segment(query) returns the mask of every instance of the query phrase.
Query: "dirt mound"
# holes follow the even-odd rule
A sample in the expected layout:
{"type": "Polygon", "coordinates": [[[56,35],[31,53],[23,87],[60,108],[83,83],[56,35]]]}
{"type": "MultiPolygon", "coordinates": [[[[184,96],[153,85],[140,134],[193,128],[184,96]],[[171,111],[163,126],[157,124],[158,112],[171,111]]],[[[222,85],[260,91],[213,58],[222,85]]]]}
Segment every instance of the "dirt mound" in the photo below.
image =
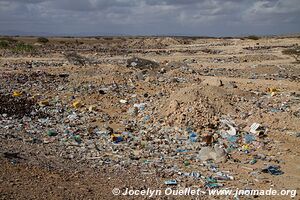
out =
{"type": "Polygon", "coordinates": [[[182,125],[201,129],[207,127],[212,128],[218,126],[218,120],[220,116],[230,110],[234,110],[230,104],[231,95],[225,89],[213,86],[193,86],[184,88],[173,94],[167,99],[163,107],[162,115],[167,117],[167,122],[171,124],[182,125]]]}
{"type": "Polygon", "coordinates": [[[180,42],[173,38],[167,37],[163,37],[165,38],[150,38],[135,40],[130,42],[129,45],[130,46],[136,48],[142,48],[159,49],[164,48],[168,46],[175,45],[179,45],[180,43],[180,42]]]}
{"type": "Polygon", "coordinates": [[[132,58],[127,60],[127,67],[131,67],[141,69],[151,69],[155,68],[159,66],[159,64],[153,61],[141,58],[135,57],[132,58]]]}
{"type": "Polygon", "coordinates": [[[160,42],[162,44],[167,46],[176,45],[180,45],[180,42],[177,40],[173,38],[167,37],[166,38],[162,38],[160,42]]]}

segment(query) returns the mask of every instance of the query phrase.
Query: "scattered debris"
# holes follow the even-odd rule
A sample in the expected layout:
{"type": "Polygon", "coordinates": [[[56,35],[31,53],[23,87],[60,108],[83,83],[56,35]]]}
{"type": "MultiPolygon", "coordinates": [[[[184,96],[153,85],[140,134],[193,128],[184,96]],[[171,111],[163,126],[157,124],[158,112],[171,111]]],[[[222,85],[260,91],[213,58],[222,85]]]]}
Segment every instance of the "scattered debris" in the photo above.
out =
{"type": "MultiPolygon", "coordinates": [[[[90,38],[86,41],[69,42],[72,38],[64,38],[64,42],[52,38],[46,45],[35,45],[35,54],[25,54],[26,58],[12,52],[13,42],[2,42],[0,50],[2,69],[0,75],[0,135],[3,152],[17,148],[33,165],[69,171],[86,170],[86,174],[97,171],[116,176],[128,171],[128,178],[140,174],[147,175],[147,181],[152,181],[153,176],[162,187],[197,187],[204,191],[213,188],[232,188],[269,183],[276,186],[277,181],[272,175],[266,180],[261,178],[262,172],[273,175],[281,175],[280,165],[294,158],[298,151],[296,143],[299,136],[299,121],[300,116],[299,103],[299,68],[292,63],[275,48],[283,49],[282,40],[269,39],[268,46],[263,46],[264,40],[260,40],[259,44],[247,45],[254,41],[246,40],[238,49],[234,46],[241,41],[234,39],[160,38],[117,38],[104,39],[100,37],[96,39],[90,38]],[[291,145],[286,150],[281,147],[291,145]]],[[[3,153],[4,157],[12,160],[22,156],[18,153],[3,153]]]]}
{"type": "Polygon", "coordinates": [[[175,180],[167,180],[166,182],[165,180],[165,185],[177,185],[177,181],[175,180]]]}
{"type": "Polygon", "coordinates": [[[253,123],[250,128],[250,133],[256,134],[258,137],[266,136],[264,135],[267,133],[267,129],[263,126],[262,125],[257,123],[253,123]]]}
{"type": "Polygon", "coordinates": [[[135,57],[132,58],[127,60],[127,67],[129,67],[141,69],[153,69],[159,67],[159,64],[153,61],[148,60],[146,59],[135,57]]]}
{"type": "Polygon", "coordinates": [[[271,174],[272,175],[282,175],[284,172],[280,170],[280,167],[279,166],[275,166],[271,165],[272,166],[269,166],[265,168],[262,169],[262,172],[271,174]]]}

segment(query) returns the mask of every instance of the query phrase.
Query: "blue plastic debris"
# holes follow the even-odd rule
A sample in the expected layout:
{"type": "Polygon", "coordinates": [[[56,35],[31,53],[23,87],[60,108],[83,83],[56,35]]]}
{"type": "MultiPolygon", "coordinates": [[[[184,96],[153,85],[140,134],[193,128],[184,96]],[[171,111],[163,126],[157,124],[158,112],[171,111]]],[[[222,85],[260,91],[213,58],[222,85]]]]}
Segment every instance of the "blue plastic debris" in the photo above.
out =
{"type": "Polygon", "coordinates": [[[255,136],[251,134],[245,134],[244,137],[245,144],[246,142],[248,144],[253,142],[254,140],[255,142],[255,136]]]}
{"type": "Polygon", "coordinates": [[[207,177],[209,178],[206,178],[206,184],[205,185],[206,187],[211,189],[212,188],[218,188],[223,186],[223,184],[217,183],[217,180],[211,177],[207,177]]]}
{"type": "Polygon", "coordinates": [[[175,180],[167,180],[166,182],[165,180],[165,185],[177,185],[177,181],[175,180]]]}
{"type": "Polygon", "coordinates": [[[257,163],[257,160],[255,159],[251,159],[253,160],[249,161],[249,164],[253,165],[253,164],[257,163]]]}
{"type": "Polygon", "coordinates": [[[274,175],[281,175],[285,173],[278,168],[280,168],[279,166],[275,166],[271,165],[272,166],[269,166],[265,168],[262,169],[262,172],[267,173],[274,175]]]}
{"type": "Polygon", "coordinates": [[[232,136],[230,136],[227,138],[230,143],[236,143],[238,139],[238,137],[234,135],[232,136]]]}
{"type": "Polygon", "coordinates": [[[182,149],[177,149],[176,152],[180,153],[184,153],[188,152],[188,150],[182,149]]]}
{"type": "Polygon", "coordinates": [[[192,172],[191,171],[190,176],[196,179],[200,178],[200,173],[196,172],[192,172]]]}
{"type": "Polygon", "coordinates": [[[198,137],[197,133],[193,132],[191,134],[190,132],[189,138],[191,142],[197,142],[198,141],[198,137]]]}

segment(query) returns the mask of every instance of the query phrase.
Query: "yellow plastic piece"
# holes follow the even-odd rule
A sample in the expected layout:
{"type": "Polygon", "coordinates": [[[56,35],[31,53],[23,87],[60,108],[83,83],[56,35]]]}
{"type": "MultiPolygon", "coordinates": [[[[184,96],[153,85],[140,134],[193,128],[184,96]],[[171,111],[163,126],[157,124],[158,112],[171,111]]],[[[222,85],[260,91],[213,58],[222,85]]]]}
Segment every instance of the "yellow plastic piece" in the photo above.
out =
{"type": "Polygon", "coordinates": [[[80,108],[82,105],[80,101],[76,101],[74,102],[73,103],[73,107],[76,108],[80,108]]]}
{"type": "Polygon", "coordinates": [[[18,91],[14,91],[13,94],[14,97],[18,97],[22,95],[22,93],[18,91]]]}
{"type": "Polygon", "coordinates": [[[49,105],[49,101],[47,100],[42,100],[44,101],[40,101],[39,104],[41,106],[48,106],[49,105]]]}

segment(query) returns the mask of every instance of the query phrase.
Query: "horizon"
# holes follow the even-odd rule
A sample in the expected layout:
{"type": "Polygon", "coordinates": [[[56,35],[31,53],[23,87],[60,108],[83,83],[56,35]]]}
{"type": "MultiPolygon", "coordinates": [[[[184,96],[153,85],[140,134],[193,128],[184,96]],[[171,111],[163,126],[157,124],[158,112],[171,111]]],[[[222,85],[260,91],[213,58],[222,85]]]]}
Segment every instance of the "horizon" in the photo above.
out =
{"type": "Polygon", "coordinates": [[[58,37],[67,38],[87,38],[108,37],[142,37],[140,38],[147,37],[174,37],[183,38],[187,37],[196,38],[245,38],[251,36],[257,36],[262,38],[265,37],[300,37],[300,32],[295,33],[277,34],[255,34],[233,35],[222,35],[218,36],[206,35],[201,35],[175,34],[171,34],[151,35],[152,34],[137,35],[131,34],[133,35],[125,34],[112,34],[114,33],[108,34],[82,34],[78,33],[72,34],[59,34],[35,33],[37,34],[31,33],[24,33],[11,32],[11,34],[1,34],[0,32],[0,37],[39,37],[60,38],[58,37]]]}
{"type": "Polygon", "coordinates": [[[235,0],[173,0],[164,0],[160,1],[154,0],[112,0],[108,2],[103,0],[59,0],[0,0],[0,35],[43,36],[82,36],[82,37],[94,35],[109,36],[192,36],[215,37],[238,37],[252,35],[264,36],[275,35],[287,35],[300,33],[300,5],[298,0],[256,0],[251,2],[244,0],[239,1],[235,0]]]}

